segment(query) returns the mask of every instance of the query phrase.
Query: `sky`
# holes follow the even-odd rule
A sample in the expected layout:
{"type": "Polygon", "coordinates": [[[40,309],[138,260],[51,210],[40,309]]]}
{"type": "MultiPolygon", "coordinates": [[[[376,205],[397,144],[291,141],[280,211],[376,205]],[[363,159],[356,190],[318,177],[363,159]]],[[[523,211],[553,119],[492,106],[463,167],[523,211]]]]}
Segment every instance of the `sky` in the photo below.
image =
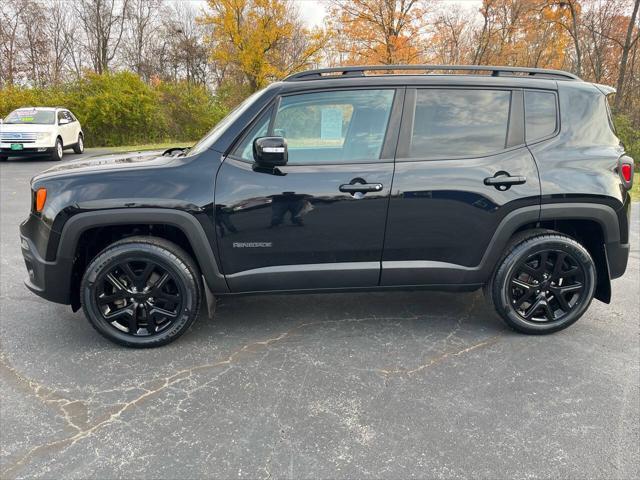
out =
{"type": "MultiPolygon", "coordinates": [[[[324,17],[326,14],[327,0],[294,0],[295,3],[298,4],[301,16],[309,26],[322,25],[324,17]]],[[[481,0],[440,0],[441,3],[460,4],[467,6],[472,6],[477,5],[479,8],[482,2],[481,0]]]]}

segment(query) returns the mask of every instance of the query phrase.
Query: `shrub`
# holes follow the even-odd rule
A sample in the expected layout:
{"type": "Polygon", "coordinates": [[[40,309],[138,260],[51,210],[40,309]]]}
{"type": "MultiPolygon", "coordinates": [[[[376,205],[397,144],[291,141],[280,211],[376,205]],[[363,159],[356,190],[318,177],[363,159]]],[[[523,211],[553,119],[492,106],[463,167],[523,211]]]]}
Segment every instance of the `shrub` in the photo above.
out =
{"type": "Polygon", "coordinates": [[[160,109],[159,98],[155,91],[134,74],[129,72],[122,72],[113,74],[89,74],[71,86],[66,104],[78,117],[83,126],[88,145],[113,146],[140,143],[151,143],[165,138],[165,128],[160,109]]]}
{"type": "Polygon", "coordinates": [[[193,140],[201,137],[226,114],[225,108],[219,102],[216,97],[212,96],[204,86],[191,84],[186,82],[170,83],[162,82],[157,85],[157,90],[160,97],[162,111],[167,131],[168,137],[175,140],[193,140]]]}
{"type": "Polygon", "coordinates": [[[148,85],[131,72],[101,74],[88,73],[80,80],[59,86],[43,88],[10,87],[0,90],[0,117],[4,117],[14,109],[26,106],[63,106],[70,109],[82,123],[86,146],[115,146],[164,141],[193,141],[198,139],[222,118],[226,111],[216,96],[210,93],[206,87],[182,82],[176,83],[156,82],[154,86],[148,85]]]}
{"type": "Polygon", "coordinates": [[[634,159],[636,166],[636,172],[640,161],[640,129],[635,128],[628,116],[622,115],[615,115],[614,120],[617,134],[623,143],[627,153],[634,159]]]}

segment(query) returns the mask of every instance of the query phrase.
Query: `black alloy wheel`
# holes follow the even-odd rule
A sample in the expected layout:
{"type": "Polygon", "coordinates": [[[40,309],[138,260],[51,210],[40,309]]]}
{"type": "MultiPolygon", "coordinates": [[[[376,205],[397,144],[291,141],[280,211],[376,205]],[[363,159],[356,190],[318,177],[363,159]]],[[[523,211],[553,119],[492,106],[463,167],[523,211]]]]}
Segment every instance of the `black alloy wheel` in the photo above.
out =
{"type": "Polygon", "coordinates": [[[577,307],[584,298],[585,287],[584,282],[585,274],[584,267],[570,254],[562,251],[544,250],[531,255],[518,263],[510,279],[510,289],[511,301],[516,312],[527,320],[539,322],[558,321],[577,307]]]}
{"type": "Polygon", "coordinates": [[[555,232],[537,231],[514,240],[499,264],[490,284],[489,297],[498,313],[509,326],[518,331],[531,334],[540,334],[551,333],[565,328],[577,321],[586,311],[593,297],[597,279],[595,263],[586,248],[572,238],[555,232]]]}
{"type": "Polygon", "coordinates": [[[91,261],[84,274],[81,284],[80,296],[85,315],[97,331],[113,342],[130,347],[153,347],[166,344],[176,339],[186,331],[198,316],[202,294],[201,276],[197,265],[183,249],[162,238],[137,236],[124,239],[107,247],[91,261]]]}
{"type": "Polygon", "coordinates": [[[153,260],[145,259],[132,261],[126,260],[116,264],[107,270],[97,279],[95,289],[96,301],[100,308],[103,319],[119,330],[133,336],[143,336],[154,335],[169,327],[178,318],[183,307],[184,287],[168,270],[153,260]]]}

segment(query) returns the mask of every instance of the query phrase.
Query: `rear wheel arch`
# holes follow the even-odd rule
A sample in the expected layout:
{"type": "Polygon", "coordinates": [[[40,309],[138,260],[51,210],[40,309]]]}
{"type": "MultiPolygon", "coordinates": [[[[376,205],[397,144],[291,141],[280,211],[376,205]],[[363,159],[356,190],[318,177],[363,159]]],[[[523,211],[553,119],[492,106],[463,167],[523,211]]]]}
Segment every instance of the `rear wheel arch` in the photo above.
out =
{"type": "Polygon", "coordinates": [[[584,246],[592,257],[596,265],[598,278],[595,294],[596,299],[609,303],[611,298],[611,290],[609,268],[606,251],[606,244],[625,242],[625,233],[621,230],[618,212],[610,205],[598,203],[578,202],[569,203],[553,203],[532,207],[525,207],[512,211],[501,223],[487,249],[483,263],[483,281],[490,281],[500,261],[515,239],[523,239],[541,230],[552,231],[566,235],[574,239],[584,246]]]}

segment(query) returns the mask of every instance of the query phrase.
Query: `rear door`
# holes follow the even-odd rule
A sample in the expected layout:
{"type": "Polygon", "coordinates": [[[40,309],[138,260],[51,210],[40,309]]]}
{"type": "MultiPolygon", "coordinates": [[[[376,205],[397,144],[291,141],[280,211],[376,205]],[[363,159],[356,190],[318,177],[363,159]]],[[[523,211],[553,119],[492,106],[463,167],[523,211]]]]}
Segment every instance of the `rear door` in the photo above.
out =
{"type": "Polygon", "coordinates": [[[515,208],[531,206],[532,221],[537,219],[540,199],[540,187],[536,164],[524,141],[523,91],[518,89],[484,88],[438,88],[408,88],[402,122],[383,258],[381,285],[413,285],[475,283],[482,280],[483,261],[485,253],[501,221],[515,208]]]}
{"type": "Polygon", "coordinates": [[[81,129],[80,124],[76,117],[69,111],[65,109],[65,114],[71,122],[70,127],[71,142],[75,144],[78,140],[81,129]]]}
{"type": "Polygon", "coordinates": [[[230,289],[235,292],[321,288],[365,287],[378,285],[386,216],[394,166],[393,161],[404,90],[391,88],[320,91],[283,96],[258,119],[223,162],[216,179],[215,210],[218,245],[223,268],[230,289]],[[272,135],[284,136],[288,144],[288,165],[269,171],[262,170],[253,162],[252,145],[254,138],[272,135]]]}

